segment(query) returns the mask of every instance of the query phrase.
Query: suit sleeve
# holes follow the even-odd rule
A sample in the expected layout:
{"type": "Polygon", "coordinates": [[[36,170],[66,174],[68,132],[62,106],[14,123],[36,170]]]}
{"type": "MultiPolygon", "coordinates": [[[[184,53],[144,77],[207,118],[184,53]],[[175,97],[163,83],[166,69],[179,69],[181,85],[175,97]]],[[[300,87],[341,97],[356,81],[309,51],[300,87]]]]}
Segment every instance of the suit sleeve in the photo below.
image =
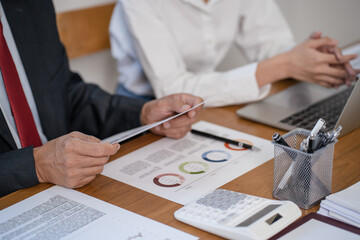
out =
{"type": "Polygon", "coordinates": [[[71,78],[68,91],[68,95],[71,111],[70,130],[80,131],[87,134],[96,136],[101,139],[105,138],[120,132],[140,126],[140,116],[142,107],[145,101],[139,99],[129,98],[117,95],[112,95],[107,93],[97,86],[92,84],[87,84],[82,81],[79,75],[75,73],[71,73],[71,78]]]}
{"type": "MultiPolygon", "coordinates": [[[[69,125],[70,131],[78,131],[95,136],[102,139],[117,133],[140,125],[140,114],[144,101],[118,96],[108,94],[95,85],[88,84],[84,83],[78,75],[69,71],[70,81],[68,88],[68,99],[66,107],[68,108],[69,125]]],[[[33,152],[33,147],[26,148],[8,151],[8,146],[0,139],[0,144],[4,143],[0,148],[0,197],[21,189],[30,187],[39,183],[36,173],[33,152]]],[[[65,132],[61,135],[68,133],[69,132],[65,132]]]]}
{"type": "Polygon", "coordinates": [[[1,186],[0,191],[0,197],[8,194],[17,190],[25,188],[30,187],[39,183],[37,177],[35,169],[34,159],[33,152],[33,147],[29,147],[25,148],[2,153],[0,155],[1,168],[0,169],[0,182],[1,186]]]}
{"type": "MultiPolygon", "coordinates": [[[[140,114],[144,101],[108,94],[95,85],[85,83],[78,74],[71,72],[65,50],[60,41],[56,27],[55,14],[51,1],[46,0],[32,1],[17,1],[5,0],[1,2],[4,9],[32,90],[44,133],[49,141],[75,130],[103,139],[116,133],[136,127],[140,125],[140,114]]],[[[32,147],[17,149],[15,145],[8,144],[0,134],[0,197],[17,190],[38,184],[32,147]]]]}
{"type": "MultiPolygon", "coordinates": [[[[68,99],[64,104],[68,110],[69,125],[70,131],[78,131],[95,136],[102,139],[117,133],[140,125],[140,114],[144,101],[108,94],[95,85],[87,84],[83,82],[79,75],[68,71],[70,79],[67,89],[68,91],[68,99]]],[[[32,147],[8,151],[8,146],[0,139],[0,143],[4,143],[0,148],[0,185],[0,197],[20,189],[30,187],[39,183],[35,169],[35,164],[32,147]]],[[[68,133],[69,132],[65,132],[61,135],[68,133]]]]}

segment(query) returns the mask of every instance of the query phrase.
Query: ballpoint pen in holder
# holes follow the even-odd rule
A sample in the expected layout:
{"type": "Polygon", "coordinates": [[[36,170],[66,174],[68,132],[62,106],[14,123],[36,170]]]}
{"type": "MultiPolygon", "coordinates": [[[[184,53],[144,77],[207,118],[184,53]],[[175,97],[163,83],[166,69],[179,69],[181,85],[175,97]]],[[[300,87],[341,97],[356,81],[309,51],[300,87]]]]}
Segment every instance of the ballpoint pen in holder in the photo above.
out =
{"type": "Polygon", "coordinates": [[[334,146],[337,141],[336,137],[331,139],[320,148],[316,146],[320,140],[316,139],[326,134],[320,132],[315,136],[309,136],[311,131],[303,129],[296,129],[283,135],[282,138],[287,145],[274,139],[274,171],[273,194],[275,198],[292,201],[302,208],[307,209],[317,204],[323,198],[331,192],[331,187],[332,169],[334,146]],[[311,145],[309,151],[309,143],[311,145]]]}

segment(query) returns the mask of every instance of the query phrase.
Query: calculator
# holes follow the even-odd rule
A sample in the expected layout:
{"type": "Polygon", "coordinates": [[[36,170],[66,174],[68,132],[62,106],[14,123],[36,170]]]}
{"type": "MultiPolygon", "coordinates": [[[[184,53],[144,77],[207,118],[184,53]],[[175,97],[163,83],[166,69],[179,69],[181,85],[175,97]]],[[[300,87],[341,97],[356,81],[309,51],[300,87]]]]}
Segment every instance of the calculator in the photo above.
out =
{"type": "Polygon", "coordinates": [[[287,226],[301,216],[301,211],[297,205],[290,201],[272,200],[232,191],[221,189],[217,189],[201,198],[175,211],[174,216],[178,220],[203,230],[228,239],[266,239],[276,234],[287,226]]]}

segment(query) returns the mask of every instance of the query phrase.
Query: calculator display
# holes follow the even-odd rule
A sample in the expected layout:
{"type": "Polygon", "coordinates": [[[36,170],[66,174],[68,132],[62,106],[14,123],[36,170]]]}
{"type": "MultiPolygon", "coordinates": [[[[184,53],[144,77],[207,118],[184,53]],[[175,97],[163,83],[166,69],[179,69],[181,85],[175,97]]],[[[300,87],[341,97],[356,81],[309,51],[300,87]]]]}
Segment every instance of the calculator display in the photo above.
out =
{"type": "MultiPolygon", "coordinates": [[[[250,225],[255,222],[261,218],[265,215],[282,205],[275,204],[271,204],[262,209],[251,216],[236,226],[237,227],[246,227],[250,225]]],[[[270,225],[281,218],[281,215],[277,214],[280,216],[275,215],[275,220],[270,222],[270,223],[267,221],[269,225],[270,225]]],[[[269,219],[270,220],[273,218],[269,219]]]]}

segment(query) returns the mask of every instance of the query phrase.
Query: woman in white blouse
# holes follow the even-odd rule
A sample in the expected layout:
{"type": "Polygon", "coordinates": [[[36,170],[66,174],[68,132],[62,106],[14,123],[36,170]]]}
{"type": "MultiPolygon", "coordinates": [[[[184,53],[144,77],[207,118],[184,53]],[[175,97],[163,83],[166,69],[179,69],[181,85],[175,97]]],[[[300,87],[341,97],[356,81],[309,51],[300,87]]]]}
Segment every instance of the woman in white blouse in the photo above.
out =
{"type": "Polygon", "coordinates": [[[282,79],[293,78],[318,84],[328,87],[335,87],[355,78],[357,71],[352,69],[348,61],[358,56],[354,55],[342,56],[336,41],[326,37],[321,37],[321,33],[317,33],[310,39],[296,46],[291,32],[283,16],[273,0],[119,0],[114,10],[110,27],[110,36],[113,56],[117,59],[120,74],[118,93],[129,96],[154,97],[158,98],[172,93],[185,92],[200,96],[206,99],[221,92],[225,93],[216,101],[208,104],[212,106],[221,106],[242,103],[262,99],[269,93],[271,83],[282,79]],[[251,63],[225,72],[216,72],[216,68],[235,42],[251,63]]]}

